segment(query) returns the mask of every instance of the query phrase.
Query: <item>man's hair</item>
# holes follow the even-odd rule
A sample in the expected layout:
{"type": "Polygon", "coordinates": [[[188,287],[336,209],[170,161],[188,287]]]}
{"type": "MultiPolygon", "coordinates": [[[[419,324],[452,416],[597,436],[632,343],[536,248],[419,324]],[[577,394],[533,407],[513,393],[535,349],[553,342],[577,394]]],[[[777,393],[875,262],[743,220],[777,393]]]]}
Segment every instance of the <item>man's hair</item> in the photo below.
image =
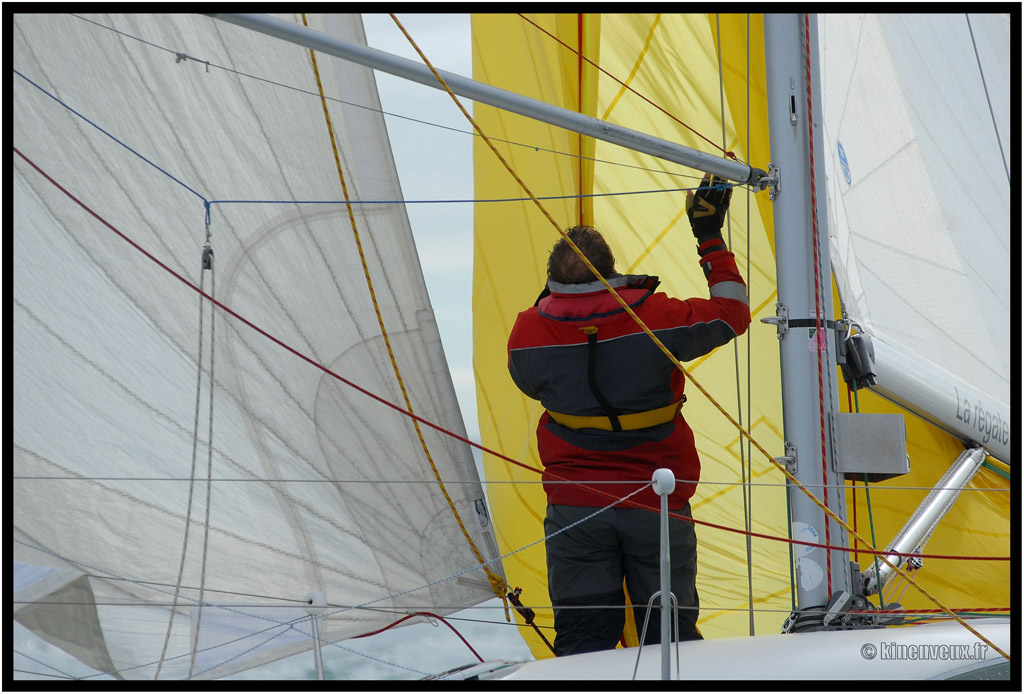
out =
{"type": "MultiPolygon", "coordinates": [[[[577,284],[596,281],[596,277],[582,261],[564,238],[556,243],[549,256],[547,270],[549,278],[558,283],[565,284],[577,284]]],[[[567,235],[591,262],[601,275],[607,277],[615,272],[614,267],[615,259],[608,245],[598,230],[591,226],[576,226],[567,230],[567,235]]]]}

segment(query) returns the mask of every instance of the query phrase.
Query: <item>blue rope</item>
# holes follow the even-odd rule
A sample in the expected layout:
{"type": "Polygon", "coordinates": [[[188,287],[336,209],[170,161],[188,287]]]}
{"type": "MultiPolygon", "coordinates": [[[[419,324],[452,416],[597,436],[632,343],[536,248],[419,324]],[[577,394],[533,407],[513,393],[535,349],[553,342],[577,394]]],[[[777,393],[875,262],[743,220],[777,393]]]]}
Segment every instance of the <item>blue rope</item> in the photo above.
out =
{"type": "Polygon", "coordinates": [[[206,198],[191,187],[164,169],[100,126],[30,79],[14,68],[14,73],[74,114],[135,155],[201,199],[206,203],[206,198]]]}
{"type": "MultiPolygon", "coordinates": [[[[206,213],[206,224],[209,225],[212,204],[341,204],[345,203],[365,205],[400,204],[444,204],[526,202],[531,201],[530,197],[489,199],[408,200],[383,200],[361,201],[319,200],[210,200],[124,142],[14,68],[14,73],[75,115],[184,188],[203,200],[206,213]]],[[[666,189],[555,196],[539,196],[537,200],[555,200],[663,193],[677,193],[697,190],[697,188],[674,188],[666,189]]],[[[740,184],[725,183],[710,187],[716,189],[736,187],[740,184]]]]}

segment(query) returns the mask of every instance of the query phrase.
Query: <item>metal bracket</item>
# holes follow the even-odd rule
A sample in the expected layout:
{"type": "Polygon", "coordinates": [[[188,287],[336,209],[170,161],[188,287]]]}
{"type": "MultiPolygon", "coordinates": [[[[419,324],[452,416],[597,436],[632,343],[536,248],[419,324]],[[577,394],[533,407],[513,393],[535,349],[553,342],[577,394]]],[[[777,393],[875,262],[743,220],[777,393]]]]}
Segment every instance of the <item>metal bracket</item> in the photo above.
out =
{"type": "Polygon", "coordinates": [[[760,319],[761,323],[771,324],[777,326],[777,336],[780,341],[789,329],[789,323],[788,308],[777,301],[776,305],[777,309],[775,317],[769,317],[760,319]]]}
{"type": "Polygon", "coordinates": [[[796,127],[798,123],[798,111],[796,87],[794,77],[790,77],[790,93],[789,97],[790,115],[790,120],[791,126],[796,127]]]}
{"type": "Polygon", "coordinates": [[[789,442],[784,442],[786,456],[775,458],[776,462],[785,466],[786,470],[793,475],[797,472],[797,451],[796,446],[789,442]]]}
{"type": "MultiPolygon", "coordinates": [[[[902,614],[876,613],[874,606],[862,596],[851,594],[846,591],[838,591],[831,596],[827,606],[806,608],[791,613],[782,626],[783,633],[789,633],[813,631],[828,631],[876,628],[887,625],[903,623],[902,614]]],[[[891,603],[886,609],[900,609],[899,603],[891,603]]]]}
{"type": "Polygon", "coordinates": [[[775,200],[781,191],[781,172],[778,166],[771,163],[769,165],[767,180],[770,200],[775,200]]]}
{"type": "Polygon", "coordinates": [[[770,199],[774,200],[780,192],[781,173],[779,167],[769,162],[768,173],[757,178],[756,185],[758,191],[768,189],[770,199]]]}

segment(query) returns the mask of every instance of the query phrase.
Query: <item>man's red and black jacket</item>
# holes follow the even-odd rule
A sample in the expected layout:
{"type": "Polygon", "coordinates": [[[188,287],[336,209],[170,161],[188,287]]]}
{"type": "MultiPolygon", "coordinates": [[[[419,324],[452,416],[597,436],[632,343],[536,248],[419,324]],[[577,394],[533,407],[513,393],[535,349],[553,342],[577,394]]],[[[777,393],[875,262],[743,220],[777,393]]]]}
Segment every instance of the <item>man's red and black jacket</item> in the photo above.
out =
{"type": "MultiPolygon", "coordinates": [[[[692,495],[701,470],[691,430],[681,413],[673,413],[672,405],[684,399],[684,377],[599,281],[566,286],[549,280],[549,295],[519,314],[508,341],[508,368],[515,383],[527,396],[539,400],[546,410],[537,427],[539,455],[545,467],[544,481],[549,503],[579,506],[604,506],[651,480],[654,469],[667,466],[678,478],[695,482],[678,484],[670,499],[670,509],[681,509],[692,495]],[[579,481],[631,481],[625,485],[590,485],[595,492],[574,484],[552,483],[564,479],[579,481]]],[[[729,250],[712,250],[701,258],[710,289],[710,298],[675,299],[655,290],[660,281],[653,276],[613,275],[607,281],[680,362],[696,359],[745,332],[750,321],[746,287],[729,250]]],[[[657,507],[659,500],[650,489],[633,499],[657,507]]]]}

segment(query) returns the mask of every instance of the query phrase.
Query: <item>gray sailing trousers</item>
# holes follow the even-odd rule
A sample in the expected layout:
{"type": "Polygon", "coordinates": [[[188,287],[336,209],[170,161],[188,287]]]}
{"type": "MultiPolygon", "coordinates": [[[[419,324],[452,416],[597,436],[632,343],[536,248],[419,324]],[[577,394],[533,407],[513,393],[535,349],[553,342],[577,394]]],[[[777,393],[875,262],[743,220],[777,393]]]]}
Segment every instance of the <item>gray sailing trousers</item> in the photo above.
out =
{"type": "MultiPolygon", "coordinates": [[[[548,504],[545,525],[549,593],[554,610],[556,636],[553,646],[558,656],[615,648],[625,623],[623,581],[633,607],[638,636],[642,632],[647,602],[660,588],[660,519],[658,513],[634,508],[611,508],[577,526],[551,537],[553,533],[595,512],[597,508],[548,504]]],[[[699,605],[696,587],[696,536],[693,522],[670,517],[671,589],[679,603],[680,640],[702,639],[696,627],[699,605]]],[[[650,613],[644,644],[660,643],[660,609],[656,606],[650,613]]],[[[688,503],[679,514],[690,516],[688,503]]]]}

